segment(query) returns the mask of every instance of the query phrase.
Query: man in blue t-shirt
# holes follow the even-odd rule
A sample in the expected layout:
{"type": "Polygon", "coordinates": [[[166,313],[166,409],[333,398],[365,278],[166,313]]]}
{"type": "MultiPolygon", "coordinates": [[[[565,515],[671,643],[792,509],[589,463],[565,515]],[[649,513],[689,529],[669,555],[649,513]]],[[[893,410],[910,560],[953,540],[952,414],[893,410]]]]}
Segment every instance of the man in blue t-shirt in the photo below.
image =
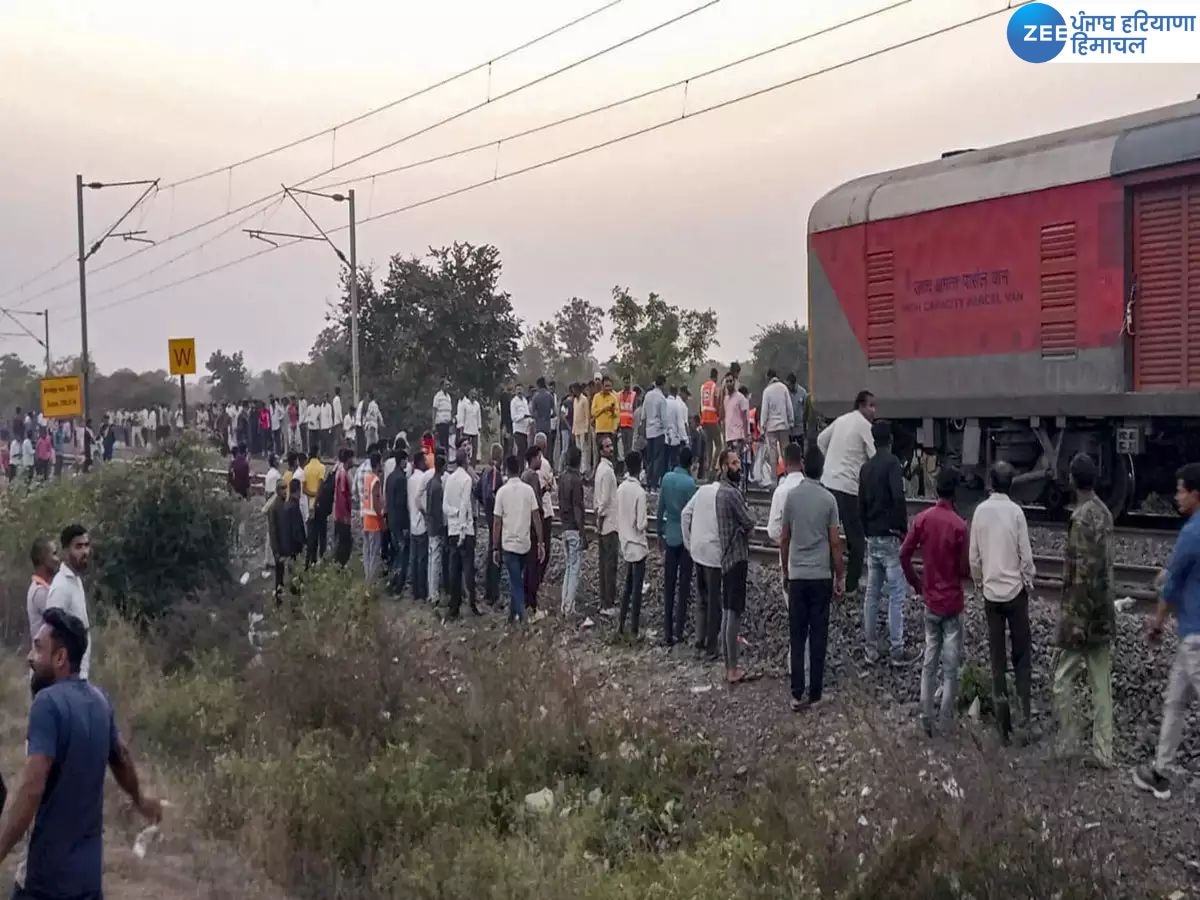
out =
{"type": "Polygon", "coordinates": [[[102,900],[102,837],[105,770],[111,768],[116,780],[146,818],[157,823],[161,817],[161,802],[142,794],[137,772],[116,726],[111,705],[103,692],[78,676],[88,641],[87,629],[79,619],[56,607],[46,610],[29,655],[34,694],[28,728],[26,761],[10,800],[0,818],[0,861],[4,860],[33,824],[24,871],[18,873],[12,900],[102,900]]]}

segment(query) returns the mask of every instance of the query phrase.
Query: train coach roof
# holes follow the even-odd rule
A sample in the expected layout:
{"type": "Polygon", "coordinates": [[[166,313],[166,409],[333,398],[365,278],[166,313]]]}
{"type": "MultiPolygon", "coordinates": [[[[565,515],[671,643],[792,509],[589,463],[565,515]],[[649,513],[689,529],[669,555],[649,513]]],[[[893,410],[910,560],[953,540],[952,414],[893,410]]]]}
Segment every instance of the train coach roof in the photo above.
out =
{"type": "Polygon", "coordinates": [[[960,153],[942,159],[856,179],[831,191],[816,202],[809,217],[809,233],[813,233],[972,202],[1113,176],[1200,158],[1200,99],[983,149],[960,153]]]}

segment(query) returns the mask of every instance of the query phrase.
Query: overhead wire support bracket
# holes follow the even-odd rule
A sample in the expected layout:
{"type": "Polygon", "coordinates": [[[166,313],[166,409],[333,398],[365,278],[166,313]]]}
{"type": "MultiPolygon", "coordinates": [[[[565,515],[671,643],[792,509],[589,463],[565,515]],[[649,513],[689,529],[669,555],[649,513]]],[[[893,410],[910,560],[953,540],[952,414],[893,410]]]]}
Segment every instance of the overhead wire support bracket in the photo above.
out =
{"type": "Polygon", "coordinates": [[[315,191],[300,189],[292,189],[281,183],[282,190],[295,204],[313,226],[320,234],[320,238],[309,236],[305,239],[319,240],[323,239],[333,250],[342,263],[349,266],[347,258],[339,248],[332,241],[327,234],[294,195],[293,190],[305,194],[322,197],[340,202],[346,199],[343,194],[325,194],[315,191]]]}

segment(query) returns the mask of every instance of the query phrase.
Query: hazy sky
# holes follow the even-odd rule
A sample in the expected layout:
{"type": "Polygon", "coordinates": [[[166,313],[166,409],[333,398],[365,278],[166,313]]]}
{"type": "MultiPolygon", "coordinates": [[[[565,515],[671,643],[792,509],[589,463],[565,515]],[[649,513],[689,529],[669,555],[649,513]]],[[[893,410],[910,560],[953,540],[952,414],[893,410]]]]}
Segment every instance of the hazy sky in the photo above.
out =
{"type": "MultiPolygon", "coordinates": [[[[1191,98],[1200,90],[1200,66],[1033,66],[1015,59],[1004,38],[1005,14],[601,150],[360,228],[358,258],[366,263],[459,240],[498,245],[517,313],[531,324],[575,294],[606,305],[614,284],[720,313],[719,358],[744,357],[759,324],[805,317],[805,224],[811,204],[830,188],[859,175],[934,158],[947,149],[982,146],[1191,98]]],[[[599,5],[603,0],[420,1],[214,0],[202,6],[134,0],[4,0],[0,7],[0,114],[7,130],[0,157],[6,183],[0,227],[0,293],[75,252],[74,174],[103,182],[159,177],[166,183],[226,164],[358,114],[487,59],[599,5]]],[[[372,181],[373,172],[485,141],[668,83],[896,1],[719,0],[713,6],[639,41],[314,183],[365,174],[357,186],[360,219],[680,115],[684,93],[678,89],[501,147],[372,181]]],[[[235,224],[233,217],[89,277],[89,345],[101,369],[165,367],[167,337],[195,335],[201,360],[214,348],[243,351],[254,370],[305,357],[337,285],[337,260],[325,245],[304,243],[123,304],[123,299],[262,248],[237,229],[150,275],[145,273],[235,224]]],[[[496,95],[701,4],[702,0],[625,0],[580,26],[443,89],[290,151],[158,195],[128,223],[161,238],[404,135],[488,97],[496,95]]],[[[912,0],[870,19],[687,86],[690,111],[820,69],[1003,6],[1004,0],[912,0]]],[[[54,355],[79,352],[78,292],[73,261],[22,291],[0,296],[0,306],[50,307],[54,355]],[[33,295],[63,280],[69,284],[43,297],[33,295]]],[[[127,188],[85,192],[87,234],[94,239],[137,195],[127,188]]],[[[311,232],[298,209],[282,206],[245,224],[291,232],[311,232]]],[[[308,208],[326,228],[344,223],[345,206],[316,200],[308,208]]],[[[112,240],[88,263],[93,270],[142,246],[112,240]]],[[[0,350],[38,360],[41,352],[32,341],[4,338],[0,350]]]]}

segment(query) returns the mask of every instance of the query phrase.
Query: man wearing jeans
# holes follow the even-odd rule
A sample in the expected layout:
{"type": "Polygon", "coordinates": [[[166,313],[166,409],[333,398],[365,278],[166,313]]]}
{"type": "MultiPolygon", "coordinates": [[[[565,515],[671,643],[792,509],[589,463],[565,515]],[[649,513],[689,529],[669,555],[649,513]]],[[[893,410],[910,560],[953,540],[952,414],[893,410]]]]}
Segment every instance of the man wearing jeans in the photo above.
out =
{"type": "Polygon", "coordinates": [[[877,452],[861,469],[858,500],[860,518],[866,536],[868,576],[864,602],[864,630],[866,661],[875,663],[879,656],[876,632],[881,594],[886,590],[888,598],[888,615],[890,658],[893,665],[906,665],[915,661],[917,655],[905,653],[903,642],[903,609],[907,591],[900,559],[900,544],[907,530],[906,505],[903,488],[903,472],[899,461],[891,452],[892,436],[890,424],[880,420],[871,426],[871,437],[877,452]]]}
{"type": "Polygon", "coordinates": [[[458,619],[465,591],[471,613],[477,616],[481,615],[476,602],[475,563],[475,523],[472,496],[474,481],[468,467],[471,444],[465,442],[456,452],[456,466],[454,472],[447,476],[443,493],[443,508],[447,529],[447,552],[450,557],[450,600],[449,619],[458,619]]]}
{"type": "Polygon", "coordinates": [[[1013,730],[1007,686],[1006,629],[1011,640],[1011,655],[1020,710],[1021,738],[1031,737],[1031,644],[1028,605],[1036,574],[1024,512],[1009,496],[1014,476],[1013,466],[1001,460],[990,471],[992,494],[975,510],[970,527],[970,567],[972,578],[984,597],[997,724],[1003,740],[1007,742],[1013,730]]]}
{"type": "MultiPolygon", "coordinates": [[[[787,586],[790,642],[790,675],[793,712],[800,712],[822,700],[830,605],[833,598],[844,594],[844,571],[837,504],[831,493],[819,481],[823,466],[823,457],[818,449],[812,447],[804,459],[804,468],[809,476],[793,485],[785,499],[780,537],[780,560],[787,586]],[[804,657],[806,643],[809,651],[809,677],[806,697],[804,657]]],[[[795,448],[790,444],[787,453],[794,456],[795,448]]]]}
{"type": "Polygon", "coordinates": [[[1176,506],[1188,520],[1182,529],[1163,577],[1160,600],[1149,630],[1151,640],[1160,641],[1168,614],[1173,610],[1177,614],[1179,642],[1164,696],[1163,717],[1154,764],[1137,768],[1133,775],[1135,785],[1162,800],[1171,798],[1170,785],[1165,773],[1177,752],[1189,706],[1200,688],[1200,514],[1200,463],[1184,465],[1176,474],[1176,506]]]}
{"type": "Polygon", "coordinates": [[[948,727],[954,716],[962,649],[961,615],[964,605],[962,582],[969,574],[967,525],[954,509],[953,500],[961,477],[956,469],[945,465],[938,473],[936,505],[920,513],[913,522],[901,548],[901,563],[908,582],[924,600],[925,645],[920,697],[922,725],[927,735],[933,737],[935,683],[939,656],[943,672],[943,689],[939,727],[948,727]],[[913,565],[913,556],[919,549],[922,553],[923,577],[918,576],[913,565]]]}
{"type": "Polygon", "coordinates": [[[683,641],[691,589],[692,560],[682,538],[681,513],[697,490],[696,483],[690,472],[692,453],[688,446],[679,449],[678,466],[664,476],[657,510],[657,529],[664,552],[664,645],[670,646],[683,641]]]}
{"type": "Polygon", "coordinates": [[[565,468],[559,481],[559,509],[565,558],[561,600],[561,611],[564,616],[572,616],[575,611],[575,601],[581,573],[582,555],[586,547],[584,527],[584,492],[583,477],[580,468],[582,455],[579,447],[571,446],[566,449],[565,468]]]}
{"type": "Polygon", "coordinates": [[[503,554],[503,563],[509,577],[511,596],[508,622],[524,624],[526,620],[524,600],[524,573],[528,565],[538,565],[542,544],[540,505],[532,487],[521,479],[521,461],[515,456],[509,456],[506,462],[507,481],[496,494],[492,530],[492,557],[497,560],[503,554]]]}

